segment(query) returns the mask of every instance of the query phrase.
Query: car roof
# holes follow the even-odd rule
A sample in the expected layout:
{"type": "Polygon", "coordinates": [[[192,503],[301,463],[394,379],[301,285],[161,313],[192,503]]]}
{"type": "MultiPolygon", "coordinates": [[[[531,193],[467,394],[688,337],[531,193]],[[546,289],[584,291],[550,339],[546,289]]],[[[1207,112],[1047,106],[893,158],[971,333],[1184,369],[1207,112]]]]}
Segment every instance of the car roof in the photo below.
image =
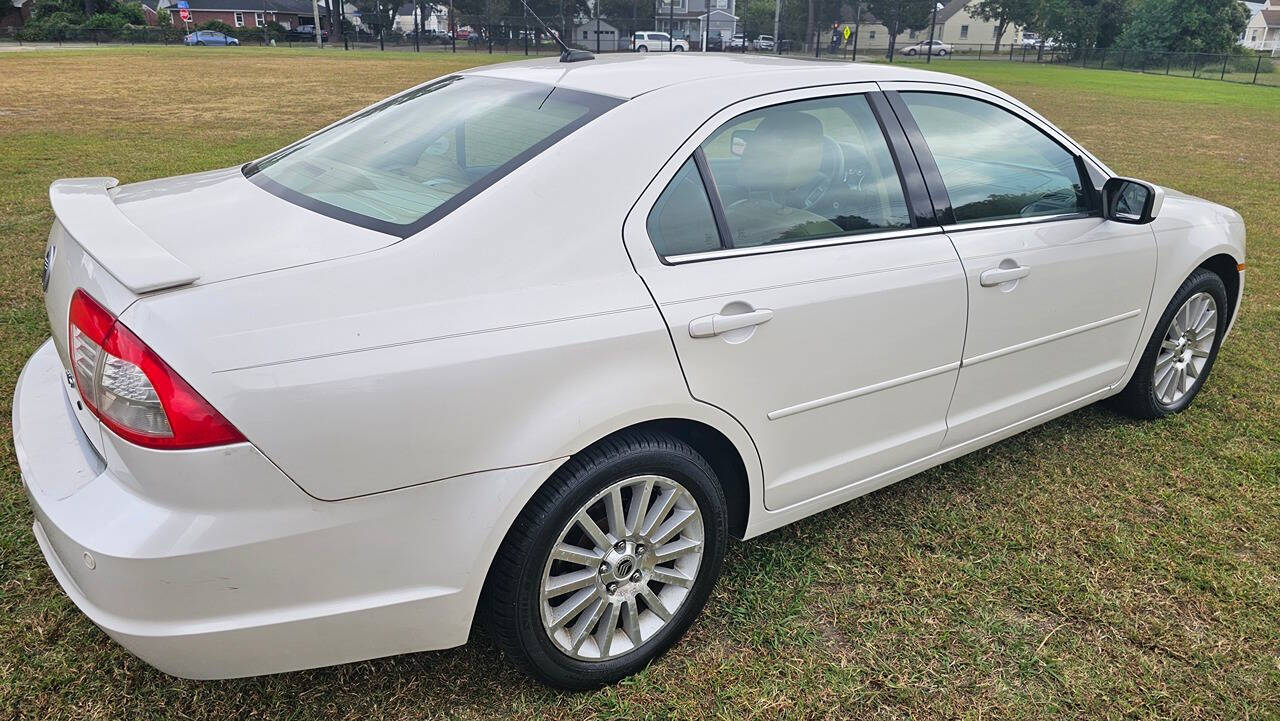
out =
{"type": "Polygon", "coordinates": [[[838,62],[796,59],[763,55],[737,55],[729,53],[611,53],[586,61],[562,63],[555,57],[478,67],[463,74],[538,82],[570,89],[628,99],[665,87],[683,83],[767,72],[795,73],[797,87],[803,84],[805,73],[827,75],[836,67],[847,69],[848,82],[931,81],[982,88],[987,86],[962,77],[887,64],[838,62]]]}

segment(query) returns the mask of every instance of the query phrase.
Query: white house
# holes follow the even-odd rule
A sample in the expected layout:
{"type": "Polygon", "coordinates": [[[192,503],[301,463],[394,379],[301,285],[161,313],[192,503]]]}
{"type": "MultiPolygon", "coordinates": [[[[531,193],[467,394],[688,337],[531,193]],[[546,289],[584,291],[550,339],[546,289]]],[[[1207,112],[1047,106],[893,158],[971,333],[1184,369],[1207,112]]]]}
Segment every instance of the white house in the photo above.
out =
{"type": "MultiPolygon", "coordinates": [[[[937,12],[933,34],[934,40],[956,45],[957,49],[976,51],[979,45],[985,45],[991,51],[998,42],[1003,49],[1020,39],[1020,29],[1010,24],[1005,28],[1002,36],[996,37],[997,23],[982,19],[973,14],[977,0],[948,0],[937,12]]],[[[840,24],[858,28],[858,49],[879,50],[888,49],[892,19],[880,20],[864,10],[859,18],[852,13],[840,24]]],[[[899,32],[895,46],[901,48],[931,39],[928,26],[923,29],[899,32]]],[[[852,45],[852,36],[847,44],[852,45]]]]}
{"type": "Polygon", "coordinates": [[[1280,0],[1268,0],[1267,5],[1254,15],[1246,27],[1241,44],[1252,49],[1262,51],[1271,51],[1273,55],[1280,55],[1280,0]]]}
{"type": "Polygon", "coordinates": [[[735,13],[736,0],[655,0],[655,30],[670,33],[673,37],[687,39],[695,43],[700,43],[704,31],[719,31],[725,43],[734,33],[742,31],[739,18],[735,13]]]}
{"type": "Polygon", "coordinates": [[[602,19],[589,19],[574,28],[572,32],[571,45],[592,51],[609,52],[630,49],[630,37],[622,34],[619,29],[602,19]]]}
{"type": "MultiPolygon", "coordinates": [[[[426,12],[422,14],[421,21],[423,29],[428,32],[447,33],[448,23],[448,12],[447,5],[433,5],[427,4],[426,12]]],[[[416,5],[412,2],[402,3],[397,12],[394,27],[404,33],[411,33],[415,26],[414,17],[416,5]]]]}

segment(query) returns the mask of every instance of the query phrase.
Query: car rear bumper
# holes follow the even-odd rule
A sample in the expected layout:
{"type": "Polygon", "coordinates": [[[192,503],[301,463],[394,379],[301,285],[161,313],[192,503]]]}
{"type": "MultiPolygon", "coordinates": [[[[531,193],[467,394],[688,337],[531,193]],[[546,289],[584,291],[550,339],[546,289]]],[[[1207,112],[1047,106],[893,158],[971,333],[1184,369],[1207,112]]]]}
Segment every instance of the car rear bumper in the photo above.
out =
{"type": "Polygon", "coordinates": [[[559,462],[474,474],[341,502],[319,501],[305,494],[249,443],[195,451],[146,451],[104,432],[104,459],[88,443],[67,399],[63,369],[51,343],[44,344],[27,363],[15,391],[13,411],[15,449],[34,516],[33,530],[48,564],[65,592],[86,616],[127,649],[168,674],[191,678],[229,678],[308,668],[465,643],[487,567],[510,522],[539,483],[559,462]]]}

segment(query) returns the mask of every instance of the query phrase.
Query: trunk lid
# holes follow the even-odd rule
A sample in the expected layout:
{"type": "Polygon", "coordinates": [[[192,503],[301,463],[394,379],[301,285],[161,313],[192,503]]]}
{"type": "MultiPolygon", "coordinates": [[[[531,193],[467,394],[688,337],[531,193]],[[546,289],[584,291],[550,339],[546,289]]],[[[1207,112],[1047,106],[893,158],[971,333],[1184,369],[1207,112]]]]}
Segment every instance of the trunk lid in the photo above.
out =
{"type": "Polygon", "coordinates": [[[115,189],[113,199],[116,209],[155,243],[197,274],[196,284],[204,284],[372,251],[398,241],[397,237],[339,221],[288,202],[253,184],[238,167],[126,185],[115,189]]]}

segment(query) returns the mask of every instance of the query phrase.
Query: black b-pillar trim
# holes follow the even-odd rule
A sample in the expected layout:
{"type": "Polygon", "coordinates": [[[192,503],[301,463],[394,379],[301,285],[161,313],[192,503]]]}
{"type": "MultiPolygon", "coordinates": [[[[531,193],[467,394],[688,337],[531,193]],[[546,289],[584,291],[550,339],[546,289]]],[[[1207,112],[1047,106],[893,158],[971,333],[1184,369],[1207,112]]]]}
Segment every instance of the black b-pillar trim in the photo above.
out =
{"type": "Polygon", "coordinates": [[[939,169],[924,137],[906,105],[896,91],[889,91],[884,94],[888,103],[899,122],[921,171],[936,217],[941,225],[952,225],[956,223],[955,214],[939,169]]]}
{"type": "Polygon", "coordinates": [[[930,227],[940,225],[933,206],[925,181],[902,126],[889,105],[884,94],[880,92],[866,93],[871,110],[888,142],[891,155],[906,191],[913,227],[930,227]]]}

